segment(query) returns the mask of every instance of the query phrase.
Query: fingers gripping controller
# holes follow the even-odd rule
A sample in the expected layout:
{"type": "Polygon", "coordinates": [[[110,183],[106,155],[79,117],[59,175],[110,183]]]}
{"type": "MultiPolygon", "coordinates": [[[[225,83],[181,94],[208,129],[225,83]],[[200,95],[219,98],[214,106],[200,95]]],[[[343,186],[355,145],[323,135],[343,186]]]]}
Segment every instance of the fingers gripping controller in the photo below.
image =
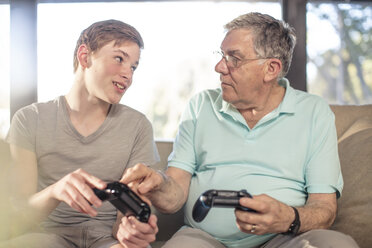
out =
{"type": "Polygon", "coordinates": [[[111,182],[113,183],[108,183],[106,189],[101,190],[94,188],[93,190],[97,197],[103,201],[107,200],[120,211],[125,215],[134,215],[139,221],[144,222],[148,222],[151,212],[149,205],[140,199],[127,185],[117,182],[111,182]]]}
{"type": "Polygon", "coordinates": [[[192,215],[194,220],[197,222],[201,222],[206,216],[211,208],[215,207],[236,208],[244,211],[248,211],[255,212],[254,210],[244,207],[240,205],[239,200],[242,197],[248,197],[253,198],[246,190],[237,191],[219,190],[208,190],[201,195],[195,203],[193,209],[192,215]]]}

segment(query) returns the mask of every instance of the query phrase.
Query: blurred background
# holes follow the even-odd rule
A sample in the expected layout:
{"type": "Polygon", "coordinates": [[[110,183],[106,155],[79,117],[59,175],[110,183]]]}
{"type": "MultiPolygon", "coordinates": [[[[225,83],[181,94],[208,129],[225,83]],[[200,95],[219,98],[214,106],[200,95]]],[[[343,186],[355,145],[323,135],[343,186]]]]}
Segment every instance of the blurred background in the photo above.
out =
{"type": "Polygon", "coordinates": [[[119,19],[136,27],[142,35],[145,43],[138,69],[135,74],[133,84],[122,99],[122,103],[130,106],[144,113],[153,124],[156,140],[174,140],[180,116],[189,98],[203,89],[219,87],[218,74],[213,70],[216,62],[213,51],[218,50],[224,35],[223,25],[239,15],[253,11],[259,11],[287,21],[296,28],[296,32],[299,38],[289,78],[293,87],[327,98],[330,104],[365,104],[372,103],[372,1],[306,1],[302,0],[282,1],[149,1],[31,1],[20,0],[8,1],[0,0],[0,138],[5,138],[12,115],[17,109],[34,101],[46,101],[67,93],[72,84],[72,57],[76,41],[81,31],[95,21],[107,19],[119,19]]]}

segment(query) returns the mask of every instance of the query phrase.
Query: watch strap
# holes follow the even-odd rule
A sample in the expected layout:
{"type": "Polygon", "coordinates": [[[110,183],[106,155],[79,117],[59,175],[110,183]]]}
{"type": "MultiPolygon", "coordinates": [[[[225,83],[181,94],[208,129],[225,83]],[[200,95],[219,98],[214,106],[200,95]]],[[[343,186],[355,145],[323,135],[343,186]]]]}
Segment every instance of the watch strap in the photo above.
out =
{"type": "Polygon", "coordinates": [[[301,224],[299,215],[298,210],[294,207],[291,206],[291,207],[294,211],[295,215],[295,219],[294,220],[289,227],[288,231],[284,234],[295,235],[299,232],[299,231],[301,224]]]}

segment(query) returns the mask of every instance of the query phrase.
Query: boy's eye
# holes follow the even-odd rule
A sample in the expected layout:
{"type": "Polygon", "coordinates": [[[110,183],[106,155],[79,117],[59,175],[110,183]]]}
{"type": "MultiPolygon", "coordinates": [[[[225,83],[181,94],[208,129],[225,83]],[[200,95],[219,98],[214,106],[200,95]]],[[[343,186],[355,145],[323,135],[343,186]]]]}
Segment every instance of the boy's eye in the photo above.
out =
{"type": "Polygon", "coordinates": [[[123,62],[123,58],[119,56],[116,56],[115,59],[117,62],[122,63],[123,62]]]}
{"type": "Polygon", "coordinates": [[[133,72],[137,69],[137,66],[132,66],[131,69],[133,72]]]}

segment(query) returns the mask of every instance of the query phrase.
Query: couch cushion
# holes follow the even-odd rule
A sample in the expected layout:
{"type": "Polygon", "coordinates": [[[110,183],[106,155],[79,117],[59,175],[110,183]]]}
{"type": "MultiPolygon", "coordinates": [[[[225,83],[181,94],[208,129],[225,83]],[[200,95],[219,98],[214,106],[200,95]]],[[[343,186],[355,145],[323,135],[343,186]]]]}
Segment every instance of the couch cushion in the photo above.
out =
{"type": "Polygon", "coordinates": [[[330,106],[335,115],[336,119],[336,125],[338,137],[341,137],[345,132],[347,130],[352,126],[354,122],[362,117],[363,118],[367,118],[371,120],[372,120],[372,104],[368,104],[370,105],[332,105],[330,106]]]}
{"type": "Polygon", "coordinates": [[[356,120],[339,138],[338,136],[338,140],[339,144],[341,142],[348,137],[356,133],[365,130],[363,129],[367,129],[372,128],[372,117],[371,117],[365,116],[367,117],[362,117],[356,120]]]}
{"type": "Polygon", "coordinates": [[[355,239],[361,248],[366,247],[372,247],[372,160],[372,128],[365,128],[360,131],[346,137],[339,143],[339,153],[344,181],[344,189],[341,197],[338,202],[338,215],[332,229],[334,229],[350,235],[355,239]]]}

